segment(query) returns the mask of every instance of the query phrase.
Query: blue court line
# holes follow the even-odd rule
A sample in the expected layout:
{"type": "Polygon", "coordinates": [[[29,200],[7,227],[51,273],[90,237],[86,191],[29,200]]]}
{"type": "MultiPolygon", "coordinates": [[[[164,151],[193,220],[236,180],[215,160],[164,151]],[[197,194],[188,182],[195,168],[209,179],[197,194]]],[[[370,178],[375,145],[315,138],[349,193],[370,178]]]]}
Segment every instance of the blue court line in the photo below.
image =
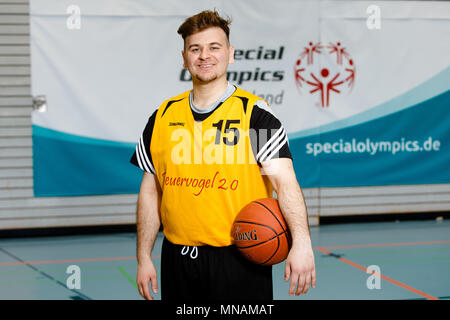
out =
{"type": "Polygon", "coordinates": [[[74,289],[69,289],[65,284],[58,280],[54,278],[50,275],[38,269],[32,265],[28,263],[27,263],[18,257],[13,254],[2,248],[0,248],[0,251],[11,257],[16,260],[21,262],[28,267],[59,285],[70,291],[70,292],[78,294],[78,298],[77,296],[72,296],[71,299],[73,299],[76,297],[77,300],[80,300],[80,298],[86,300],[92,300],[91,298],[78,291],[74,289]]]}

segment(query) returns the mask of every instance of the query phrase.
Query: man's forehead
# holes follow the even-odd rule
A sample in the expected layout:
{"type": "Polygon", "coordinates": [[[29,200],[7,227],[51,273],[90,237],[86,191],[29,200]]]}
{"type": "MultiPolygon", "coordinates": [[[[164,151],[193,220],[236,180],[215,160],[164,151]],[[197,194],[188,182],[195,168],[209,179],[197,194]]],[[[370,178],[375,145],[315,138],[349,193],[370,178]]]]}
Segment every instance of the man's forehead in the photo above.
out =
{"type": "Polygon", "coordinates": [[[225,33],[221,28],[217,27],[211,27],[193,34],[186,37],[185,46],[200,45],[207,45],[215,43],[219,44],[224,45],[228,43],[227,37],[225,33]]]}

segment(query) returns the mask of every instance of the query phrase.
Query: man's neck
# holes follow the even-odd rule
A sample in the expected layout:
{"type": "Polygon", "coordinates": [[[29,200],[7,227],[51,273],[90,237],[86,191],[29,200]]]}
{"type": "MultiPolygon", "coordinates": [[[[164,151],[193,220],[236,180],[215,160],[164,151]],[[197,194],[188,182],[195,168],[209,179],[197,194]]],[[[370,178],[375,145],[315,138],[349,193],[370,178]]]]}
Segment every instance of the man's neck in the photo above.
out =
{"type": "Polygon", "coordinates": [[[200,109],[206,108],[216,102],[223,94],[227,88],[228,84],[226,78],[219,81],[214,81],[206,83],[199,83],[195,81],[193,84],[193,102],[196,107],[200,109]]]}

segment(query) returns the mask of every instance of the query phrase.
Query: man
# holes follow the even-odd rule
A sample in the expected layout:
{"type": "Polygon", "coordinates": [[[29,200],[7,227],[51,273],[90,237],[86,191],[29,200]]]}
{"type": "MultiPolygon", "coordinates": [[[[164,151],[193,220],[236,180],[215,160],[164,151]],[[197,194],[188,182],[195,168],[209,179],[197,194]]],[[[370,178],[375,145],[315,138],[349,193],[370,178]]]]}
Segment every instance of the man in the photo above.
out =
{"type": "Polygon", "coordinates": [[[286,261],[284,281],[290,281],[289,295],[305,294],[316,281],[314,259],[311,243],[305,203],[294,172],[286,134],[279,120],[275,117],[265,101],[227,82],[227,67],[234,62],[234,49],[229,42],[229,21],[223,19],[216,12],[204,11],[187,19],[178,30],[184,40],[183,60],[192,77],[193,89],[166,101],[152,114],[130,161],[144,170],[137,206],[137,258],[138,262],[137,281],[139,292],[145,299],[153,299],[149,290],[149,282],[154,293],[158,292],[157,273],[151,258],[151,253],[161,222],[164,234],[161,262],[161,294],[163,300],[188,299],[273,299],[272,267],[253,264],[242,257],[232,245],[231,230],[233,221],[240,209],[253,200],[270,197],[274,188],[277,193],[280,207],[292,234],[292,246],[286,261]]]}

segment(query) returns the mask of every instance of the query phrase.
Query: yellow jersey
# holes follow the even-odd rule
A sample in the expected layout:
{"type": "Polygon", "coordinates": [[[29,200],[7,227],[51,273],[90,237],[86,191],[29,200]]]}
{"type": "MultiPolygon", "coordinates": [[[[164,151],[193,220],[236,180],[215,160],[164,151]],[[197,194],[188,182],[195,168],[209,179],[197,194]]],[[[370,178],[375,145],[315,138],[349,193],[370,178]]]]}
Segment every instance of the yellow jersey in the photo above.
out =
{"type": "Polygon", "coordinates": [[[155,173],[162,191],[160,212],[164,235],[174,244],[193,246],[209,245],[214,246],[226,246],[232,244],[231,228],[235,217],[244,206],[256,199],[272,197],[273,189],[268,176],[261,174],[260,159],[267,160],[281,155],[290,157],[286,133],[278,120],[268,108],[267,103],[249,92],[234,87],[233,93],[217,103],[216,107],[205,115],[194,112],[191,106],[189,91],[167,100],[153,113],[137,145],[131,162],[148,172],[155,173]],[[259,119],[271,124],[267,127],[272,130],[262,137],[251,123],[259,119]]]}

